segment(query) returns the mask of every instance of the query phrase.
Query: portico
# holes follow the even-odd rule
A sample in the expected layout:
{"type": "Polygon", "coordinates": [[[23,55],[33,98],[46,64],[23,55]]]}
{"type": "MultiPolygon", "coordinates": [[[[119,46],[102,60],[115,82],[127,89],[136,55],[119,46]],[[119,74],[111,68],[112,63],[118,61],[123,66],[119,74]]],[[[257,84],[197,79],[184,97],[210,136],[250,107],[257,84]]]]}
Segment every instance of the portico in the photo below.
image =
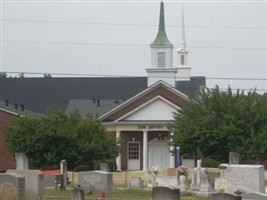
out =
{"type": "Polygon", "coordinates": [[[175,156],[170,153],[171,147],[168,145],[170,144],[169,137],[172,134],[167,126],[173,119],[173,113],[176,112],[188,101],[188,97],[178,91],[163,81],[159,81],[152,86],[112,110],[100,117],[108,132],[115,137],[120,143],[119,150],[120,148],[120,153],[116,160],[116,166],[118,171],[125,170],[146,170],[153,166],[158,166],[162,169],[166,169],[175,166],[175,156]]]}
{"type": "Polygon", "coordinates": [[[170,167],[174,167],[175,159],[174,155],[170,154],[169,139],[169,131],[166,125],[158,123],[158,124],[152,122],[148,124],[141,123],[131,124],[118,124],[114,126],[107,126],[108,132],[116,132],[116,139],[121,142],[120,148],[120,153],[116,160],[116,167],[117,171],[126,170],[146,170],[153,166],[158,166],[162,169],[166,169],[170,167]]]}

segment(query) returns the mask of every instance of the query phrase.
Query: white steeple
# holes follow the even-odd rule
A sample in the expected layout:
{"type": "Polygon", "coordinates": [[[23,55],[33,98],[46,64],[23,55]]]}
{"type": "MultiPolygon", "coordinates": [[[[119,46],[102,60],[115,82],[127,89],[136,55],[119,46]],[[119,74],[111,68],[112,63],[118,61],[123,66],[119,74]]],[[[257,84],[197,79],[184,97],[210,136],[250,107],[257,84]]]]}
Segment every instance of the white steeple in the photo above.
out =
{"type": "Polygon", "coordinates": [[[155,39],[151,45],[150,44],[151,50],[151,67],[152,68],[146,69],[148,76],[148,86],[149,86],[160,80],[164,81],[169,84],[173,86],[175,86],[175,75],[177,71],[177,69],[173,67],[173,46],[169,41],[165,30],[164,9],[164,4],[162,0],[160,4],[160,9],[159,26],[157,35],[155,39]]]}
{"type": "Polygon", "coordinates": [[[189,52],[186,46],[185,33],[184,16],[184,11],[183,6],[182,4],[181,11],[181,15],[182,23],[181,27],[182,31],[181,32],[180,47],[177,51],[179,59],[178,66],[177,68],[178,72],[176,78],[177,81],[189,81],[190,79],[190,73],[191,69],[188,65],[188,54],[189,52]]]}

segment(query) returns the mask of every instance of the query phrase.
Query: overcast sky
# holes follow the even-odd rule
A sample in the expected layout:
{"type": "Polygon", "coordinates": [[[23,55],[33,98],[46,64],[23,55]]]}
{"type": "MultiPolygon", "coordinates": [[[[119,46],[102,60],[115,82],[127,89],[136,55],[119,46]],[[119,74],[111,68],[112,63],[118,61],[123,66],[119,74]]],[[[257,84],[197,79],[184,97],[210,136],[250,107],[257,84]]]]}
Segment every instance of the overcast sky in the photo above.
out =
{"type": "MultiPolygon", "coordinates": [[[[44,73],[69,74],[136,76],[147,76],[145,68],[150,68],[150,45],[156,37],[158,27],[160,1],[43,1],[23,1],[1,0],[1,59],[2,71],[40,73],[39,77],[44,73]]],[[[184,1],[185,26],[186,40],[189,51],[189,62],[192,76],[207,76],[207,87],[213,87],[217,84],[222,88],[227,88],[229,84],[233,89],[239,88],[244,89],[257,88],[262,91],[266,91],[267,86],[266,43],[266,1],[229,1],[184,1]]],[[[165,21],[168,38],[174,46],[174,66],[177,66],[178,57],[176,51],[178,47],[181,34],[181,2],[173,1],[165,1],[165,21]]],[[[26,77],[34,75],[25,74],[26,77]]]]}

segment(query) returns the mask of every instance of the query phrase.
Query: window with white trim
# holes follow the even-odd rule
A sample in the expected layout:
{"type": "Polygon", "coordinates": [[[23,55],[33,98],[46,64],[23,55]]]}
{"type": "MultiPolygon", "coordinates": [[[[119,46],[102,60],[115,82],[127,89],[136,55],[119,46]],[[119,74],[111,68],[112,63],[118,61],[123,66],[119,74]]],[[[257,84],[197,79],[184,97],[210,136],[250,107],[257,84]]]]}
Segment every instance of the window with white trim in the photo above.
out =
{"type": "Polygon", "coordinates": [[[128,159],[131,160],[139,160],[140,158],[140,143],[138,142],[129,142],[128,145],[128,159]]]}

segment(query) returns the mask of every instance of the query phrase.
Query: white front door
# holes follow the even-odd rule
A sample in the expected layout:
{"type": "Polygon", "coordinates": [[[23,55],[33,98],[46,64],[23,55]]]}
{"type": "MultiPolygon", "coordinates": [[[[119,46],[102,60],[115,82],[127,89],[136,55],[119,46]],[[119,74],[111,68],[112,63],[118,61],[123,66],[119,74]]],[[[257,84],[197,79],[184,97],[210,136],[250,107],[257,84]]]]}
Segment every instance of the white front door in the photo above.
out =
{"type": "Polygon", "coordinates": [[[140,142],[130,141],[132,142],[128,142],[128,170],[140,170],[140,142]]]}
{"type": "Polygon", "coordinates": [[[167,143],[166,142],[162,143],[153,143],[153,142],[149,144],[149,168],[151,168],[153,166],[157,166],[161,169],[166,169],[170,167],[170,156],[169,147],[167,143]]]}

